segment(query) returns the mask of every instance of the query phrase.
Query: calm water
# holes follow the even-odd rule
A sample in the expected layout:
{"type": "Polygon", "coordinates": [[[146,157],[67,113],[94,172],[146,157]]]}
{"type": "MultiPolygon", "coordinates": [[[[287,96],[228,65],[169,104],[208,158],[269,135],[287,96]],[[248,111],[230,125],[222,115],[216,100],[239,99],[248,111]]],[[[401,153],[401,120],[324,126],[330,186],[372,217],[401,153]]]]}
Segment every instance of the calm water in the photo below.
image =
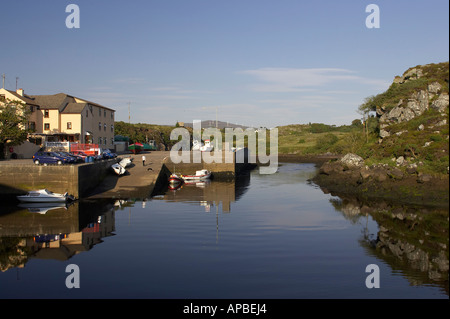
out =
{"type": "Polygon", "coordinates": [[[432,216],[437,226],[428,225],[425,235],[406,236],[401,227],[405,226],[405,218],[392,218],[387,206],[377,203],[375,208],[351,199],[344,199],[327,194],[307,180],[315,174],[315,166],[311,164],[282,164],[277,174],[260,176],[257,169],[234,183],[213,181],[205,185],[188,185],[148,199],[85,201],[77,202],[67,209],[59,208],[41,214],[17,207],[4,207],[0,216],[0,298],[166,298],[170,299],[211,298],[293,299],[312,298],[448,298],[448,278],[428,261],[444,256],[448,264],[448,212],[407,208],[400,211],[406,216],[416,216],[418,223],[408,226],[411,231],[417,231],[425,217],[421,215],[432,216]],[[75,264],[79,267],[80,288],[67,289],[66,284],[66,265],[75,264]],[[366,288],[366,267],[369,263],[379,266],[380,288],[366,288]],[[381,228],[386,243],[384,248],[373,247],[381,228]],[[447,227],[447,231],[442,238],[429,233],[435,231],[442,233],[441,227],[447,227]]]}

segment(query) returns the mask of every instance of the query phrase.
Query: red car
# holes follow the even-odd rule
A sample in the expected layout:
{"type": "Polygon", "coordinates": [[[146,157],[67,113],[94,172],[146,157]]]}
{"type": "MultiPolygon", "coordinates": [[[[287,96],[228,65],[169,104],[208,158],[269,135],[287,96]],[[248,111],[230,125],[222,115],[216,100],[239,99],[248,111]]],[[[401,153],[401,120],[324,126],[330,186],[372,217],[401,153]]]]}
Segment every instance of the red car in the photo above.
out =
{"type": "Polygon", "coordinates": [[[88,156],[87,154],[81,151],[72,151],[71,153],[75,155],[79,156],[85,161],[88,156]]]}

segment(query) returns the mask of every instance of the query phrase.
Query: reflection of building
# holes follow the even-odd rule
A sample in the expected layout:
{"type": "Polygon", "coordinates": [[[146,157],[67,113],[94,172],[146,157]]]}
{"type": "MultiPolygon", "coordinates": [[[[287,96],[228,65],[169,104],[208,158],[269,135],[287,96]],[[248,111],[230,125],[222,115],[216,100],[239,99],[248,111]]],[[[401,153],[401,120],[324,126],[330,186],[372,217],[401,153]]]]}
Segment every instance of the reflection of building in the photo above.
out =
{"type": "Polygon", "coordinates": [[[30,258],[66,260],[81,252],[90,250],[94,245],[100,243],[102,238],[110,236],[115,228],[114,210],[103,203],[103,206],[90,204],[91,210],[85,205],[76,202],[66,209],[65,207],[56,209],[48,210],[45,214],[33,213],[24,209],[0,216],[0,239],[11,238],[15,246],[10,249],[14,253],[7,258],[3,258],[0,270],[4,271],[16,267],[23,267],[30,258]],[[78,213],[82,205],[83,217],[78,213]],[[5,259],[10,261],[3,265],[5,259]]]}

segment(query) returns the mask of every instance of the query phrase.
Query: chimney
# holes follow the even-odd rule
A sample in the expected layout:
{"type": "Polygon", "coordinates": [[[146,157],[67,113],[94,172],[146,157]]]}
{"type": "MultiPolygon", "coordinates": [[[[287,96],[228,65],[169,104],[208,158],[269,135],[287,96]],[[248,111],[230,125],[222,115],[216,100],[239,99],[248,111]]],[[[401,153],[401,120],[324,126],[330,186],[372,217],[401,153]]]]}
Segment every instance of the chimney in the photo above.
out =
{"type": "Polygon", "coordinates": [[[24,90],[21,88],[16,90],[17,94],[21,95],[19,96],[24,96],[24,90]]]}

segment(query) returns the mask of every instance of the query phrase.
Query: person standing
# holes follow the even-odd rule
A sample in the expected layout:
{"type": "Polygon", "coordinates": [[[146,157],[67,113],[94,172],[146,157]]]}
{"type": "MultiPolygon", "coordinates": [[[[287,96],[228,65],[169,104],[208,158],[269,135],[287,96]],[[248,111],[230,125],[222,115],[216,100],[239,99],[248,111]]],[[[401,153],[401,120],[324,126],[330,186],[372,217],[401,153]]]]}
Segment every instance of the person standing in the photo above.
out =
{"type": "Polygon", "coordinates": [[[143,166],[145,166],[145,164],[146,158],[144,154],[142,157],[143,166]]]}

